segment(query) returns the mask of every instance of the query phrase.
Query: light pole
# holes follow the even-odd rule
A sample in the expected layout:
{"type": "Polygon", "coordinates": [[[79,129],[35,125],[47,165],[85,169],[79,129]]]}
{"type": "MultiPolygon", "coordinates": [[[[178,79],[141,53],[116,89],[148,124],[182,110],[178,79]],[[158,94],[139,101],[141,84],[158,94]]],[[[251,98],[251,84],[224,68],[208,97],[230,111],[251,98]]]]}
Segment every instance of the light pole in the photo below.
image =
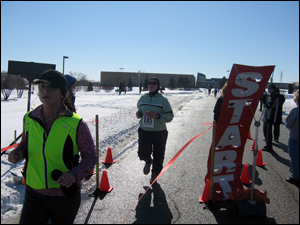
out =
{"type": "Polygon", "coordinates": [[[63,56],[63,76],[64,74],[64,68],[65,62],[65,58],[70,58],[67,56],[63,56]]]}
{"type": "Polygon", "coordinates": [[[124,68],[119,68],[121,71],[121,82],[123,82],[122,75],[122,70],[124,70],[124,68]]]}
{"type": "Polygon", "coordinates": [[[229,74],[227,74],[229,78],[230,70],[226,70],[226,72],[229,74]]]}
{"type": "Polygon", "coordinates": [[[140,70],[138,72],[138,82],[139,90],[139,94],[141,94],[141,83],[140,70]]]}

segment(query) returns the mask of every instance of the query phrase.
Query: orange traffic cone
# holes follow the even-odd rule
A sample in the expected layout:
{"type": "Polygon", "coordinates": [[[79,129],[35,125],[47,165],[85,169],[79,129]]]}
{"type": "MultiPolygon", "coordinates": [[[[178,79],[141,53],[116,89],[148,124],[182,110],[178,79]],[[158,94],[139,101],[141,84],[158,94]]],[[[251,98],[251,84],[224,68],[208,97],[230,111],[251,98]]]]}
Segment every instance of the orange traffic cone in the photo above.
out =
{"type": "Polygon", "coordinates": [[[26,180],[24,175],[25,167],[23,167],[22,172],[23,177],[22,178],[22,183],[25,187],[26,185],[26,180]]]}
{"type": "Polygon", "coordinates": [[[104,192],[108,192],[108,193],[112,191],[113,190],[113,186],[110,186],[109,183],[106,170],[104,170],[102,176],[99,188],[100,190],[100,191],[104,192]]]}
{"type": "Polygon", "coordinates": [[[205,187],[203,193],[203,195],[199,197],[199,202],[201,203],[205,202],[209,202],[210,188],[210,180],[207,179],[206,182],[205,187]]]}
{"type": "Polygon", "coordinates": [[[248,137],[246,138],[253,140],[251,136],[251,133],[249,128],[249,130],[248,137]]]}
{"type": "MultiPolygon", "coordinates": [[[[255,141],[257,140],[254,139],[252,147],[249,149],[253,151],[255,147],[255,141]]],[[[260,150],[258,146],[257,145],[258,150],[260,150]]]]}
{"type": "Polygon", "coordinates": [[[85,177],[85,181],[88,181],[95,173],[96,175],[96,173],[94,169],[93,170],[90,175],[89,175],[85,177]]]}
{"type": "Polygon", "coordinates": [[[111,148],[108,148],[106,157],[105,161],[101,162],[104,164],[112,164],[116,162],[117,161],[113,161],[112,152],[111,153],[111,148]]]}
{"type": "Polygon", "coordinates": [[[256,165],[259,166],[265,166],[266,164],[267,163],[263,163],[262,155],[262,151],[260,150],[258,150],[258,152],[256,160],[256,165]]]}
{"type": "Polygon", "coordinates": [[[249,175],[249,171],[247,163],[246,165],[244,165],[241,177],[240,178],[241,182],[244,184],[251,184],[251,181],[249,175]]]}
{"type": "Polygon", "coordinates": [[[92,172],[87,176],[94,176],[92,175],[96,174],[96,172],[93,168],[92,172]]]}

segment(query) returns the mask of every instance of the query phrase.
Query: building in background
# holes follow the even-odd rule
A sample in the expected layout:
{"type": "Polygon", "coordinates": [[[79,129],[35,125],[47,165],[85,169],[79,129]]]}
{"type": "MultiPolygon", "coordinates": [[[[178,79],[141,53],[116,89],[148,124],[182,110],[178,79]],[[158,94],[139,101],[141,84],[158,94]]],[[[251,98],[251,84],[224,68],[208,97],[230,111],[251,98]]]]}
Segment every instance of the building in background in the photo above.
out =
{"type": "Polygon", "coordinates": [[[216,78],[206,79],[206,75],[202,73],[197,73],[197,82],[196,87],[201,88],[207,88],[209,85],[212,89],[213,88],[216,86],[219,88],[222,88],[220,87],[222,78],[216,78]]]}
{"type": "MultiPolygon", "coordinates": [[[[177,74],[157,73],[139,72],[141,73],[135,72],[127,72],[119,71],[115,72],[109,71],[101,71],[100,74],[101,87],[118,87],[122,81],[127,87],[130,81],[133,87],[139,87],[141,83],[142,88],[145,84],[147,87],[146,79],[150,79],[152,77],[157,77],[160,81],[161,86],[170,88],[172,85],[172,80],[176,84],[176,88],[182,88],[184,83],[186,85],[183,87],[189,89],[194,88],[207,88],[208,86],[221,88],[225,82],[223,79],[229,79],[224,76],[223,78],[216,78],[206,79],[206,75],[202,73],[198,72],[196,81],[194,74],[177,74]]],[[[273,83],[280,89],[285,90],[289,89],[291,93],[294,90],[299,89],[299,82],[295,82],[293,83],[273,83]]]]}
{"type": "Polygon", "coordinates": [[[157,73],[139,72],[141,73],[135,72],[125,72],[121,71],[117,72],[105,71],[101,71],[101,86],[104,87],[112,87],[119,86],[120,82],[124,82],[126,87],[131,79],[132,85],[134,87],[139,87],[141,82],[142,87],[143,85],[144,87],[145,80],[148,79],[148,81],[151,77],[155,77],[159,79],[160,83],[160,85],[165,87],[169,87],[170,83],[171,80],[174,79],[176,84],[180,83],[180,79],[185,81],[186,84],[190,84],[188,88],[195,88],[195,76],[192,74],[175,74],[157,73]]]}
{"type": "Polygon", "coordinates": [[[196,86],[199,87],[203,87],[201,86],[205,87],[204,86],[206,87],[207,86],[206,79],[206,75],[202,73],[197,73],[197,81],[196,86]]]}

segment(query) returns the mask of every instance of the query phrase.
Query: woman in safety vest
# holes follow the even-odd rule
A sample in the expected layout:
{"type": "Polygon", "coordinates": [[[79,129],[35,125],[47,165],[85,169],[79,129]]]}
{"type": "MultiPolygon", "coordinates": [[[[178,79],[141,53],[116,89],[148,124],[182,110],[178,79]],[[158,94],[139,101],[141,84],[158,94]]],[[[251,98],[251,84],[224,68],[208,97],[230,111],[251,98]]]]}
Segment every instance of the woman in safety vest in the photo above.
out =
{"type": "Polygon", "coordinates": [[[165,148],[168,134],[166,123],[171,122],[174,116],[170,105],[168,99],[158,92],[160,88],[160,81],[156,78],[150,78],[148,85],[149,93],[142,96],[139,100],[137,104],[138,110],[136,113],[137,118],[140,119],[140,127],[138,131],[139,139],[138,155],[141,160],[145,161],[145,165],[143,171],[145,175],[149,174],[151,165],[153,164],[151,177],[150,182],[151,185],[163,168],[163,164],[165,152],[165,148]],[[153,159],[151,156],[153,153],[153,159]]]}
{"type": "Polygon", "coordinates": [[[96,156],[95,148],[91,134],[87,125],[76,113],[70,111],[62,102],[66,94],[66,80],[62,73],[55,70],[46,70],[35,83],[39,85],[39,96],[40,100],[43,104],[31,111],[25,114],[23,129],[22,140],[18,147],[9,154],[8,160],[13,163],[16,163],[24,158],[26,159],[25,166],[24,175],[26,179],[26,189],[23,207],[20,219],[20,223],[41,224],[47,224],[50,218],[52,223],[73,223],[79,208],[81,200],[80,186],[81,180],[91,174],[97,161],[96,156]],[[79,152],[82,160],[79,163],[79,152]]]}

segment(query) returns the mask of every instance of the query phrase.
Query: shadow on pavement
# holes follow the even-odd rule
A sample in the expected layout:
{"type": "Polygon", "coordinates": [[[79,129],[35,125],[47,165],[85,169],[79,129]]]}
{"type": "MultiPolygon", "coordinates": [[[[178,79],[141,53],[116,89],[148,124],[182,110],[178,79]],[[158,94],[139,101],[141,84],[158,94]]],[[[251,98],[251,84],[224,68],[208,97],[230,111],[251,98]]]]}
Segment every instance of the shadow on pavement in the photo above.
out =
{"type": "MultiPolygon", "coordinates": [[[[149,189],[142,199],[141,199],[136,208],[136,221],[134,221],[134,224],[171,224],[171,219],[172,221],[173,216],[169,208],[167,203],[165,194],[158,183],[157,183],[152,186],[152,189],[149,189]],[[152,196],[153,194],[153,204],[151,204],[152,196]]],[[[138,199],[144,194],[140,193],[138,199]]],[[[146,191],[148,187],[144,186],[145,187],[143,187],[146,191]]]]}
{"type": "Polygon", "coordinates": [[[237,205],[234,201],[228,200],[230,201],[223,201],[211,204],[211,205],[204,207],[207,209],[211,211],[216,219],[217,223],[220,224],[276,224],[276,222],[274,218],[263,217],[254,215],[243,217],[239,216],[239,209],[237,205]]]}

